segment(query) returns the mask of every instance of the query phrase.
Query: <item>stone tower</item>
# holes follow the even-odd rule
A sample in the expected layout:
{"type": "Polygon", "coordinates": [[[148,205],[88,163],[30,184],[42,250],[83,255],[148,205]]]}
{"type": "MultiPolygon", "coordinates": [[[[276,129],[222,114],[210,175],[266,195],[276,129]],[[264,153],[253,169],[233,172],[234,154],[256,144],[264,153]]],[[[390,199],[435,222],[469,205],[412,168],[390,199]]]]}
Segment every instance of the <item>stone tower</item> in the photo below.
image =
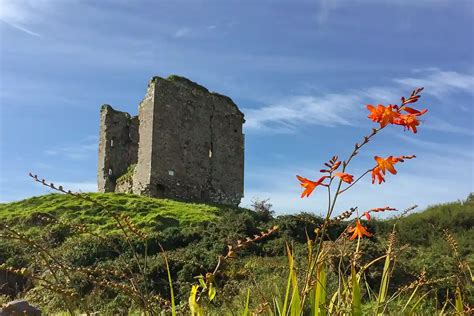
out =
{"type": "Polygon", "coordinates": [[[244,173],[244,136],[242,130],[244,115],[230,98],[213,92],[183,77],[171,76],[166,79],[154,76],[149,83],[146,95],[139,105],[139,115],[133,117],[127,113],[114,110],[110,105],[103,105],[101,109],[98,174],[98,192],[123,192],[191,201],[213,202],[223,204],[238,205],[243,195],[244,173]]]}

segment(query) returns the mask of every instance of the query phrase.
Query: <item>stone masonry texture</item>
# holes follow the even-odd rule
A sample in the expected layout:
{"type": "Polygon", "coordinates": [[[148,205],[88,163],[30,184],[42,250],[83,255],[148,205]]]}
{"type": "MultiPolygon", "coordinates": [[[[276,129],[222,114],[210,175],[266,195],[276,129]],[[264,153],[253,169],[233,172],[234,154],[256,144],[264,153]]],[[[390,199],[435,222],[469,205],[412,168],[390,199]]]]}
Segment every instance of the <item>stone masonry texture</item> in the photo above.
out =
{"type": "Polygon", "coordinates": [[[100,192],[126,192],[156,197],[234,205],[238,205],[243,196],[244,176],[244,135],[242,130],[244,115],[230,98],[213,92],[185,78],[177,76],[171,76],[167,78],[153,77],[149,82],[146,95],[139,105],[138,116],[133,117],[128,113],[117,111],[108,105],[103,105],[101,111],[98,174],[98,188],[100,192]]]}

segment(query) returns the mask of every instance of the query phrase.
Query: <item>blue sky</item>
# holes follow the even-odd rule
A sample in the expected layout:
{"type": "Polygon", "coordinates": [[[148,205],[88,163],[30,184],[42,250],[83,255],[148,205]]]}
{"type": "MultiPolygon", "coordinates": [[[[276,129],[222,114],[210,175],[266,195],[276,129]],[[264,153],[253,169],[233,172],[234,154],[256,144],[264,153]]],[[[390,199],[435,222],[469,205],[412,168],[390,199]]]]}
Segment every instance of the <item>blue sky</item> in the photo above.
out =
{"type": "Polygon", "coordinates": [[[341,211],[352,205],[362,209],[389,205],[402,209],[417,203],[421,207],[465,198],[474,188],[474,62],[474,2],[458,0],[395,0],[391,1],[371,0],[348,1],[336,0],[301,1],[158,1],[0,0],[0,108],[1,119],[0,202],[12,201],[49,192],[28,179],[29,171],[76,190],[95,191],[100,104],[107,103],[134,114],[152,76],[182,75],[213,90],[231,97],[246,115],[245,207],[254,198],[269,198],[278,212],[320,211],[325,209],[325,190],[319,190],[308,199],[301,199],[296,174],[315,179],[324,162],[336,154],[343,158],[349,154],[354,144],[375,125],[367,119],[366,103],[395,103],[415,87],[424,86],[425,92],[417,107],[428,109],[418,133],[405,132],[398,125],[388,128],[355,159],[348,171],[356,175],[374,166],[373,156],[417,154],[417,158],[397,165],[398,175],[389,175],[385,184],[372,186],[369,178],[342,195],[337,209],[341,211]]]}

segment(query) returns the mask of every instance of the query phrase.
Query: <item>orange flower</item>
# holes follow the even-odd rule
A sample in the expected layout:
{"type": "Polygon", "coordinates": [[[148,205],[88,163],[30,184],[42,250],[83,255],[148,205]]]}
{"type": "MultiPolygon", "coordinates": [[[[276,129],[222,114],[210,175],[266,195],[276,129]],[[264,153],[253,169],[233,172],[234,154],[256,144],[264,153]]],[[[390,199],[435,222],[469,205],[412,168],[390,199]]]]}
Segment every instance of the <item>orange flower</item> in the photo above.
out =
{"type": "Polygon", "coordinates": [[[391,158],[393,163],[402,162],[404,162],[404,159],[412,159],[417,157],[415,155],[411,155],[409,156],[405,156],[393,157],[391,158]]]}
{"type": "Polygon", "coordinates": [[[350,184],[353,182],[353,175],[351,175],[347,173],[345,173],[339,172],[334,175],[335,176],[340,177],[342,181],[343,181],[350,184]]]}
{"type": "Polygon", "coordinates": [[[408,113],[416,116],[420,116],[426,113],[427,111],[427,109],[425,109],[421,111],[419,111],[415,109],[405,106],[403,108],[404,111],[408,112],[408,113]]]}
{"type": "Polygon", "coordinates": [[[410,130],[410,129],[414,132],[412,133],[417,133],[417,126],[421,124],[420,123],[418,119],[417,120],[416,115],[409,114],[407,115],[401,115],[397,118],[394,120],[394,124],[404,126],[405,130],[410,130]]]}
{"type": "Polygon", "coordinates": [[[385,108],[383,105],[379,104],[375,107],[369,104],[367,105],[367,109],[371,112],[368,118],[375,122],[380,122],[382,118],[385,108]]]}
{"type": "Polygon", "coordinates": [[[374,158],[376,161],[378,166],[384,175],[386,170],[388,170],[390,173],[395,174],[397,173],[393,165],[399,161],[395,159],[394,160],[393,156],[389,156],[388,158],[384,159],[380,157],[376,156],[374,158]]]}
{"type": "Polygon", "coordinates": [[[325,176],[321,177],[318,181],[312,181],[306,178],[300,177],[302,176],[296,175],[297,179],[301,182],[301,186],[305,189],[301,194],[301,198],[306,197],[304,196],[309,197],[309,196],[317,186],[322,185],[322,186],[326,186],[328,185],[321,183],[329,176],[325,176]]]}
{"type": "Polygon", "coordinates": [[[394,208],[391,207],[387,206],[385,206],[387,207],[375,208],[371,209],[370,212],[378,212],[391,211],[395,211],[398,209],[394,208]]]}
{"type": "Polygon", "coordinates": [[[377,163],[377,166],[372,169],[372,183],[374,183],[376,178],[377,179],[379,184],[380,184],[385,181],[384,176],[387,169],[391,174],[396,174],[397,172],[394,167],[394,165],[398,162],[404,162],[404,159],[411,159],[417,157],[414,155],[410,155],[412,156],[404,156],[396,157],[390,156],[385,159],[382,158],[377,156],[374,157],[377,163]]]}
{"type": "Polygon", "coordinates": [[[367,105],[367,109],[372,113],[367,117],[373,120],[371,121],[378,122],[379,122],[382,128],[386,126],[386,125],[390,123],[393,124],[395,119],[399,117],[400,113],[396,111],[394,111],[394,106],[390,104],[386,107],[380,104],[379,103],[375,109],[375,107],[371,105],[367,105]]]}
{"type": "Polygon", "coordinates": [[[371,218],[370,212],[376,212],[393,211],[397,211],[397,209],[387,206],[386,207],[378,208],[374,208],[368,211],[363,212],[363,216],[365,216],[367,220],[370,220],[371,218]]]}
{"type": "Polygon", "coordinates": [[[400,116],[394,119],[394,124],[404,126],[406,131],[411,129],[414,133],[417,133],[417,126],[421,124],[417,118],[417,117],[422,115],[426,113],[428,109],[425,109],[421,111],[408,107],[404,106],[403,110],[410,114],[400,114],[400,116]]]}
{"type": "Polygon", "coordinates": [[[363,238],[364,236],[369,237],[370,237],[373,235],[367,231],[365,227],[362,226],[359,220],[357,220],[356,223],[355,227],[351,227],[348,229],[349,233],[353,233],[351,237],[350,236],[350,240],[354,240],[356,238],[363,238]]]}
{"type": "Polygon", "coordinates": [[[378,184],[382,184],[380,183],[385,182],[384,176],[381,172],[381,171],[379,167],[375,167],[372,171],[372,184],[374,184],[376,177],[378,181],[378,184]]]}

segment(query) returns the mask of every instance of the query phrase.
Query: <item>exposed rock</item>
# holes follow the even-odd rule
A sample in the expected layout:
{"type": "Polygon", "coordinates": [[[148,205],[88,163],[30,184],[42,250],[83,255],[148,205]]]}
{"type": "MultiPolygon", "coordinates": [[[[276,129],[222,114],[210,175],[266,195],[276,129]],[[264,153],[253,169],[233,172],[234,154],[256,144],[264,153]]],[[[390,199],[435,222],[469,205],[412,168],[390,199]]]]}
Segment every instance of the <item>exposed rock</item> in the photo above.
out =
{"type": "Polygon", "coordinates": [[[15,300],[10,302],[3,306],[4,307],[0,309],[0,316],[26,316],[24,315],[33,316],[39,316],[41,315],[41,311],[37,308],[31,305],[25,300],[15,300]]]}

